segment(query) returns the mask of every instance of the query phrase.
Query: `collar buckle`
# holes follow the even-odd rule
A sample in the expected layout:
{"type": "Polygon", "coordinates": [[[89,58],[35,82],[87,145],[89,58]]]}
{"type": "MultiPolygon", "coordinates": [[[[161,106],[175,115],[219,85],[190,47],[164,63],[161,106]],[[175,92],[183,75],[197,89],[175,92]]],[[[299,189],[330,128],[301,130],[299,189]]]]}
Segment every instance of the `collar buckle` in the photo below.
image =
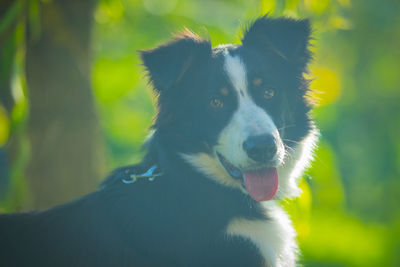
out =
{"type": "Polygon", "coordinates": [[[147,178],[150,182],[154,181],[155,178],[162,175],[162,173],[154,173],[158,166],[157,165],[153,165],[151,168],[144,173],[140,174],[134,174],[134,173],[129,175],[129,178],[125,178],[121,181],[125,184],[129,184],[134,183],[138,180],[143,178],[147,178]]]}

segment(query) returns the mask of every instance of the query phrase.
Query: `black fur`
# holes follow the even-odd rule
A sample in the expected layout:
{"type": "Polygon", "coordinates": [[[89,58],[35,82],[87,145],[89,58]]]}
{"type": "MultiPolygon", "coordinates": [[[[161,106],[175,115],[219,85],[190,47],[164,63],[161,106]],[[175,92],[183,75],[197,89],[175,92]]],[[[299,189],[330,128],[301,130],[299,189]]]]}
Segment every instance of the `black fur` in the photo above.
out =
{"type": "MultiPolygon", "coordinates": [[[[227,240],[223,230],[229,219],[240,214],[247,217],[261,217],[256,203],[241,193],[216,184],[200,175],[184,164],[174,155],[157,145],[157,150],[152,152],[164,174],[151,182],[144,179],[129,185],[123,184],[119,178],[108,186],[79,200],[39,213],[2,215],[0,222],[0,251],[2,266],[247,266],[260,266],[262,260],[250,242],[233,238],[227,240]]],[[[114,179],[117,175],[125,176],[124,169],[114,173],[109,179],[114,179]]]]}
{"type": "MultiPolygon", "coordinates": [[[[226,96],[226,108],[218,112],[208,107],[209,101],[221,87],[229,87],[226,77],[222,75],[222,60],[221,49],[211,49],[210,41],[202,40],[187,31],[172,42],[141,54],[152,84],[158,94],[158,113],[153,127],[156,131],[147,145],[147,154],[141,163],[116,170],[103,183],[101,189],[78,200],[46,211],[18,214],[0,215],[0,265],[5,266],[264,266],[264,260],[255,246],[249,241],[236,237],[227,237],[225,231],[229,221],[237,217],[268,220],[262,211],[260,204],[238,190],[217,184],[200,173],[183,161],[179,153],[207,152],[217,141],[218,134],[225,126],[237,104],[233,94],[226,96]],[[121,181],[133,173],[142,173],[155,164],[163,174],[152,181],[141,179],[131,184],[125,184],[121,181]]],[[[295,142],[301,140],[311,128],[311,121],[307,115],[310,108],[304,96],[306,92],[305,81],[302,77],[306,62],[311,58],[308,49],[309,27],[307,22],[284,19],[269,19],[263,16],[249,28],[244,37],[242,46],[228,46],[232,53],[239,53],[244,59],[250,73],[264,78],[266,85],[277,87],[279,101],[272,105],[258,104],[277,117],[277,127],[282,129],[290,124],[296,125],[285,130],[285,137],[295,142]]],[[[252,89],[253,98],[257,101],[257,91],[252,89]]]]}

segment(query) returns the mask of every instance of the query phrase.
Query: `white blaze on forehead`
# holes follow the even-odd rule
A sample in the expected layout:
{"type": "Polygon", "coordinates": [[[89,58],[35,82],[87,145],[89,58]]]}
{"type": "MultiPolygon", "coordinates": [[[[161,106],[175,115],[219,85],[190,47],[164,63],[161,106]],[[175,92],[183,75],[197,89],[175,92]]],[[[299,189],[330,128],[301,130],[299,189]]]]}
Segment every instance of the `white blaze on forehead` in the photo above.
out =
{"type": "Polygon", "coordinates": [[[239,56],[231,56],[227,51],[225,54],[225,62],[224,67],[227,74],[231,82],[234,87],[238,92],[240,91],[244,92],[245,91],[247,86],[245,65],[244,64],[239,56]]]}
{"type": "Polygon", "coordinates": [[[251,135],[268,134],[274,135],[278,134],[272,119],[264,110],[255,103],[248,90],[247,85],[247,74],[246,67],[239,55],[233,56],[225,49],[225,57],[224,68],[229,79],[232,85],[237,92],[239,106],[234,117],[233,121],[238,120],[242,120],[242,126],[246,126],[247,129],[239,129],[242,131],[249,131],[251,135]]]}

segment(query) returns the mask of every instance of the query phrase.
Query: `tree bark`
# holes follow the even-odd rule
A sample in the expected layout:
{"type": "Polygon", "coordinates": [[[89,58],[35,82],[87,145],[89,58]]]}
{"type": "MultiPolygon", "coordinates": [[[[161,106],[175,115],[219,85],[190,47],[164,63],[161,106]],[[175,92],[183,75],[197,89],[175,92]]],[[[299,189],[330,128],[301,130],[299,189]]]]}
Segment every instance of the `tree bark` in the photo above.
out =
{"type": "Polygon", "coordinates": [[[96,186],[101,174],[101,163],[103,156],[98,122],[91,88],[90,59],[90,42],[92,15],[96,2],[92,0],[55,0],[41,5],[41,29],[40,38],[34,42],[28,40],[26,59],[26,70],[30,111],[29,110],[28,132],[31,146],[30,161],[26,173],[31,194],[30,198],[25,208],[44,209],[73,199],[92,191],[96,186]]]}

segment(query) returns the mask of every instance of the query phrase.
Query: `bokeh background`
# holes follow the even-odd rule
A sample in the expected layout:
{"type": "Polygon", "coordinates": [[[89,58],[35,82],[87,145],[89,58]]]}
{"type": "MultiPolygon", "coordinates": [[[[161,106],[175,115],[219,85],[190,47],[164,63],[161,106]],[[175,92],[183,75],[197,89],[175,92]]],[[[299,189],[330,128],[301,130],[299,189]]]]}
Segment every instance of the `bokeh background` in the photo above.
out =
{"type": "Polygon", "coordinates": [[[143,71],[136,50],[151,48],[169,39],[171,34],[187,27],[205,37],[211,38],[213,45],[239,42],[242,29],[253,19],[262,14],[310,19],[314,29],[312,42],[315,59],[310,67],[314,96],[320,100],[313,114],[322,134],[312,167],[307,171],[301,184],[303,191],[301,198],[283,202],[296,226],[301,252],[301,263],[307,266],[400,266],[400,106],[400,2],[396,0],[112,0],[13,0],[0,0],[0,212],[6,212],[47,208],[75,198],[93,190],[105,175],[115,167],[136,162],[141,158],[140,146],[146,136],[154,112],[151,90],[147,88],[143,71]]]}

